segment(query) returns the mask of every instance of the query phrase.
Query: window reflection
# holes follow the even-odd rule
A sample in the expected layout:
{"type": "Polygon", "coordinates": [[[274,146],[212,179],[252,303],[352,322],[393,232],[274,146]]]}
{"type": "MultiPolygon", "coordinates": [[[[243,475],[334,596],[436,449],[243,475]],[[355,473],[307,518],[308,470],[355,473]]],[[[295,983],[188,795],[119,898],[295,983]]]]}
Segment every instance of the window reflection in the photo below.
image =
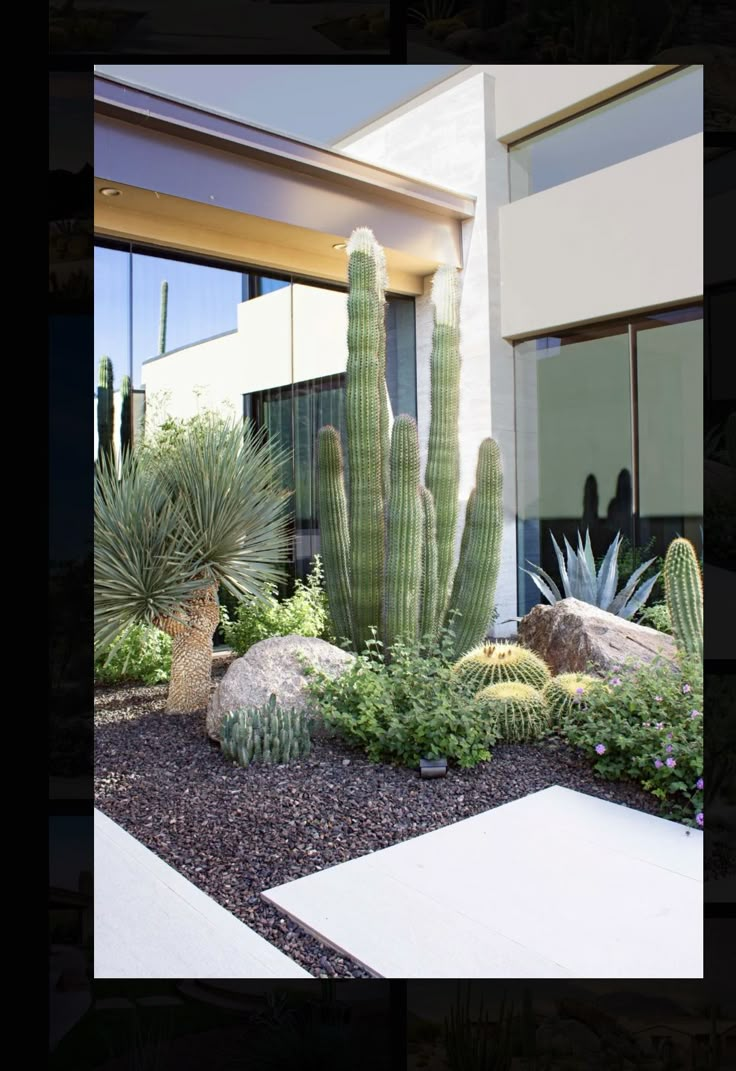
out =
{"type": "Polygon", "coordinates": [[[688,68],[625,95],[616,100],[511,147],[509,151],[510,199],[514,201],[674,142],[702,131],[703,87],[702,66],[688,68]]]}

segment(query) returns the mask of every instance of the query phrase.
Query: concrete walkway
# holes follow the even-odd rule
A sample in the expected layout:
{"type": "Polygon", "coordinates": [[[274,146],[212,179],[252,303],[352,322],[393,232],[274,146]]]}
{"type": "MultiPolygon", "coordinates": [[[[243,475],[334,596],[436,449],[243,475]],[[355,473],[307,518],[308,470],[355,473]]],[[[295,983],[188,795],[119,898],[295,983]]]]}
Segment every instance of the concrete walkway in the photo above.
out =
{"type": "Polygon", "coordinates": [[[262,896],[322,940],[358,961],[373,975],[386,978],[526,978],[559,977],[596,978],[702,978],[702,832],[584,794],[555,786],[441,829],[264,892],[262,896]]]}
{"type": "Polygon", "coordinates": [[[311,978],[310,974],[212,900],[97,809],[94,815],[95,877],[95,948],[94,973],[96,978],[311,978]]]}

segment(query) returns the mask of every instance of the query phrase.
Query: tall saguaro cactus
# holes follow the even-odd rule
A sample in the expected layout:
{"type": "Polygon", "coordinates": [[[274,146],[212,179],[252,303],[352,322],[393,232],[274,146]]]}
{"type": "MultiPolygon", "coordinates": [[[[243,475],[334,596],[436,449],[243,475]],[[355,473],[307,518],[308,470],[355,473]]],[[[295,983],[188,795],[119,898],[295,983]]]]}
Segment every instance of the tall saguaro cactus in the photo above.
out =
{"type": "Polygon", "coordinates": [[[417,636],[419,620],[422,555],[422,517],[423,511],[419,480],[420,465],[418,436],[416,423],[412,417],[402,414],[394,422],[391,443],[390,468],[390,495],[388,501],[384,644],[390,648],[398,638],[417,636]]]}
{"type": "Polygon", "coordinates": [[[469,498],[458,566],[454,569],[459,480],[459,300],[456,273],[450,267],[440,267],[431,287],[435,313],[431,366],[432,382],[428,461],[422,487],[416,422],[407,414],[395,418],[389,449],[389,408],[385,377],[385,265],[382,251],[368,228],[358,228],[349,240],[348,353],[346,392],[349,492],[347,499],[339,434],[333,427],[321,428],[318,439],[320,525],[328,597],[337,632],[351,637],[354,648],[361,651],[375,627],[388,651],[395,640],[435,637],[443,624],[454,624],[458,657],[484,637],[492,616],[502,537],[502,480],[499,448],[491,438],[481,444],[474,488],[469,498]]]}
{"type": "Polygon", "coordinates": [[[701,573],[695,550],[691,542],[683,538],[676,538],[668,547],[663,568],[666,601],[677,645],[683,652],[703,654],[703,601],[701,573]]]}
{"type": "Polygon", "coordinates": [[[160,311],[159,334],[159,354],[166,353],[167,316],[168,300],[168,283],[165,279],[161,284],[160,311]]]}
{"type": "Polygon", "coordinates": [[[382,594],[384,559],[384,471],[381,412],[383,383],[380,354],[384,315],[385,263],[383,253],[370,230],[358,227],[349,240],[348,355],[346,374],[346,420],[348,445],[349,489],[350,568],[354,641],[360,650],[370,637],[372,627],[379,627],[382,619],[382,594]]]}
{"type": "Polygon", "coordinates": [[[113,365],[111,359],[107,356],[103,356],[100,361],[98,380],[97,403],[98,447],[98,458],[101,463],[104,456],[110,457],[113,452],[114,393],[113,376],[113,365]]]}
{"type": "Polygon", "coordinates": [[[127,374],[122,377],[120,393],[121,397],[120,453],[121,459],[130,448],[132,431],[131,394],[131,380],[127,374]]]}
{"type": "Polygon", "coordinates": [[[460,467],[458,426],[460,377],[459,324],[457,273],[450,267],[443,266],[436,272],[432,286],[432,299],[434,306],[434,323],[431,362],[431,423],[425,481],[435,503],[437,536],[438,611],[441,617],[447,609],[454,556],[458,513],[458,494],[460,467]]]}

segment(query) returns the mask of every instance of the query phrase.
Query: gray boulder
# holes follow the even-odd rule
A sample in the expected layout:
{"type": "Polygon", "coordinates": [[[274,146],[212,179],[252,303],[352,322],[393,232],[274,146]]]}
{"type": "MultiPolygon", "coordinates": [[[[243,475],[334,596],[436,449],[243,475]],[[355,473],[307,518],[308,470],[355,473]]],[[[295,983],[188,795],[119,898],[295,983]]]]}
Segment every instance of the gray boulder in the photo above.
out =
{"type": "Polygon", "coordinates": [[[654,629],[639,625],[576,599],[568,598],[551,605],[543,604],[537,605],[519,622],[518,641],[545,660],[554,674],[585,671],[588,662],[592,662],[603,676],[628,658],[639,663],[649,663],[658,655],[674,665],[676,661],[676,647],[671,637],[654,629]]]}
{"type": "Polygon", "coordinates": [[[307,707],[306,676],[299,657],[304,658],[314,668],[336,677],[348,668],[355,656],[320,639],[291,635],[283,637],[272,637],[254,644],[245,654],[230,665],[218,687],[211,696],[206,716],[206,732],[212,739],[219,740],[221,722],[225,714],[241,707],[256,707],[267,703],[271,694],[275,694],[279,704],[285,707],[300,709],[307,707]]]}

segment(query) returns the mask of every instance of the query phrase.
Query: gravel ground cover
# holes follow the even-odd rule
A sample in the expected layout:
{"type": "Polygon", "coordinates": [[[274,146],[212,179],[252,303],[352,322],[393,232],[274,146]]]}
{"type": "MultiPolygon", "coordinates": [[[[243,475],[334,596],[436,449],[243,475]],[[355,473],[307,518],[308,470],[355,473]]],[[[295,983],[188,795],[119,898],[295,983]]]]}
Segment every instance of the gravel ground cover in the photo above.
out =
{"type": "MultiPolygon", "coordinates": [[[[422,781],[414,770],[372,763],[339,740],[318,732],[309,758],[283,766],[253,765],[246,770],[228,763],[204,735],[204,715],[173,715],[164,713],[166,685],[99,688],[96,694],[95,768],[96,806],[171,866],[315,976],[369,977],[361,967],[320,943],[260,898],[260,891],[442,827],[555,784],[657,814],[657,802],[634,783],[596,780],[584,756],[555,736],[537,745],[496,746],[491,761],[469,770],[451,769],[445,779],[422,781]]],[[[212,676],[216,684],[230,660],[219,658],[212,676]]]]}

